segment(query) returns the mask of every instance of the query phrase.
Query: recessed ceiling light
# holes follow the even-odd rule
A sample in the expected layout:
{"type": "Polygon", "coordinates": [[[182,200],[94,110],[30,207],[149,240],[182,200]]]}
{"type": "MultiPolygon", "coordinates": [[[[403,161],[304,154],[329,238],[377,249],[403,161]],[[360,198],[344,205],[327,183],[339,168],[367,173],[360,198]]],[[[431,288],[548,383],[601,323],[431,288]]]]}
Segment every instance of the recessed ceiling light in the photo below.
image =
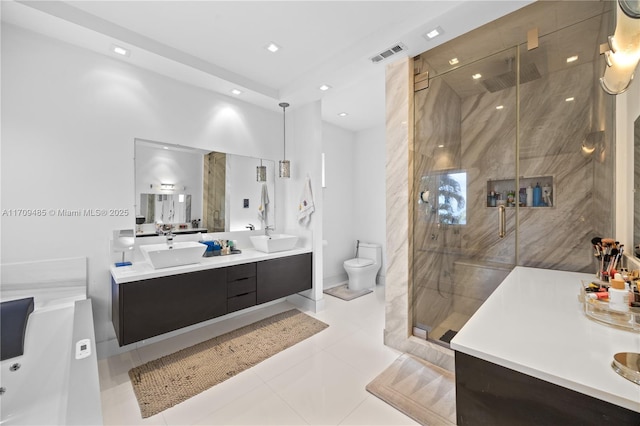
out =
{"type": "Polygon", "coordinates": [[[239,90],[235,88],[231,90],[231,93],[237,96],[238,95],[242,94],[242,91],[239,90]]]}
{"type": "Polygon", "coordinates": [[[168,150],[169,148],[170,147],[164,146],[163,149],[168,150]]]}
{"type": "Polygon", "coordinates": [[[573,62],[578,60],[578,56],[576,55],[572,56],[571,56],[566,59],[566,62],[569,63],[573,62]]]}
{"type": "Polygon", "coordinates": [[[444,32],[441,27],[437,27],[431,30],[424,34],[424,37],[428,40],[430,40],[444,33],[444,32]]]}
{"type": "Polygon", "coordinates": [[[112,45],[111,48],[112,51],[117,54],[123,56],[128,56],[130,55],[130,51],[127,49],[123,47],[116,45],[112,45]]]}
{"type": "Polygon", "coordinates": [[[499,105],[495,107],[496,110],[500,110],[504,109],[504,106],[503,105],[499,105]]]}
{"type": "Polygon", "coordinates": [[[436,146],[439,148],[443,148],[444,146],[444,144],[440,144],[436,146]]]}
{"type": "Polygon", "coordinates": [[[348,115],[348,113],[346,112],[342,112],[338,114],[338,116],[343,117],[349,116],[348,115]]]}
{"type": "Polygon", "coordinates": [[[472,77],[473,79],[477,79],[476,80],[481,78],[482,76],[481,74],[477,73],[475,74],[473,74],[472,77]]]}
{"type": "Polygon", "coordinates": [[[451,65],[455,65],[459,63],[459,62],[458,58],[453,58],[449,60],[449,64],[451,65]]]}
{"type": "Polygon", "coordinates": [[[574,97],[569,97],[565,99],[566,102],[570,102],[574,101],[574,97]]]}
{"type": "Polygon", "coordinates": [[[273,53],[277,52],[280,48],[279,46],[272,42],[269,43],[269,44],[265,46],[266,49],[273,53]]]}
{"type": "Polygon", "coordinates": [[[324,91],[330,90],[331,86],[324,84],[319,87],[319,90],[324,91]]]}

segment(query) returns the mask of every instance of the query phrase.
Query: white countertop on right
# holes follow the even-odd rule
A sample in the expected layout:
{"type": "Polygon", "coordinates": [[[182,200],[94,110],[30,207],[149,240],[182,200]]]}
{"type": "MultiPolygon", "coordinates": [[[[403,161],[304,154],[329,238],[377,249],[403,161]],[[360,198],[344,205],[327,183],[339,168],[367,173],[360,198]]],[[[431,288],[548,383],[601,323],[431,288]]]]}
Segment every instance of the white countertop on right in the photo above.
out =
{"type": "Polygon", "coordinates": [[[591,274],[541,269],[518,266],[514,269],[450,342],[452,349],[632,410],[640,412],[640,386],[618,375],[611,367],[614,354],[620,352],[640,352],[640,333],[618,329],[597,322],[588,318],[578,297],[582,280],[592,280],[596,277],[591,274]]]}

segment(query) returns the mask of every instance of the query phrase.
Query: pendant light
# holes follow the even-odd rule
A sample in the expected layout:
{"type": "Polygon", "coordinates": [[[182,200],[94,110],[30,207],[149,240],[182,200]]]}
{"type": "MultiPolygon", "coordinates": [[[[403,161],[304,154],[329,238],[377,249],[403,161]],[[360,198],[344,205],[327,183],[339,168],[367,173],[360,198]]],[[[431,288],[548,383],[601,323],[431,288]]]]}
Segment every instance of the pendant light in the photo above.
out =
{"type": "Polygon", "coordinates": [[[260,166],[257,166],[256,171],[256,180],[259,182],[265,182],[266,180],[266,166],[262,166],[262,159],[260,159],[260,166]]]}
{"type": "Polygon", "coordinates": [[[285,113],[286,108],[290,106],[288,103],[283,102],[278,105],[283,108],[283,138],[284,152],[283,159],[279,163],[279,178],[290,178],[290,161],[286,160],[286,111],[285,113]]]}

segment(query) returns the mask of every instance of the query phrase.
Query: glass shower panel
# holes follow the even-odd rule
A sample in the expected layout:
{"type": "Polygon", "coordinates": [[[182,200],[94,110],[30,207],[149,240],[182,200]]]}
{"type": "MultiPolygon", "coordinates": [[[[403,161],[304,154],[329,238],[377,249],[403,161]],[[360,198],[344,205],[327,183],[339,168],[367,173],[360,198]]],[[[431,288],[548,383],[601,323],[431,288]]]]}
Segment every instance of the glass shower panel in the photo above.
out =
{"type": "MultiPolygon", "coordinates": [[[[414,152],[413,283],[412,312],[414,326],[426,332],[429,340],[446,345],[506,276],[515,265],[516,141],[516,49],[512,48],[430,78],[429,87],[414,93],[415,117],[414,152]],[[500,238],[501,213],[504,220],[504,236],[500,238]]],[[[436,66],[429,63],[428,52],[420,61],[432,73],[436,66]]]]}
{"type": "Polygon", "coordinates": [[[520,46],[520,88],[519,183],[520,191],[532,190],[543,195],[540,203],[520,207],[518,217],[518,265],[572,271],[595,272],[590,241],[595,236],[605,237],[613,235],[613,220],[614,154],[613,150],[614,110],[614,97],[604,93],[598,84],[604,68],[604,58],[599,53],[599,44],[607,42],[611,17],[609,11],[560,29],[539,38],[539,47],[528,51],[526,45],[520,46]]]}

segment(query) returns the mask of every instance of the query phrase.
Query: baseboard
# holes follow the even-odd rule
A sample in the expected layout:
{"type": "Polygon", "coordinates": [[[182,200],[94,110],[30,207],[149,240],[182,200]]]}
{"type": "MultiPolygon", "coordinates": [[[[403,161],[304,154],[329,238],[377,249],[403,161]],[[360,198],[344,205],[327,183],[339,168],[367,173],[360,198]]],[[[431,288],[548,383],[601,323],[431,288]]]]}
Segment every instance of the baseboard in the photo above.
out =
{"type": "Polygon", "coordinates": [[[323,289],[326,289],[338,286],[344,284],[348,282],[348,276],[345,271],[345,273],[323,278],[323,289]]]}
{"type": "Polygon", "coordinates": [[[325,301],[324,298],[317,300],[313,300],[303,296],[299,294],[294,294],[286,298],[287,301],[304,310],[308,310],[316,313],[323,310],[325,305],[325,301]]]}

